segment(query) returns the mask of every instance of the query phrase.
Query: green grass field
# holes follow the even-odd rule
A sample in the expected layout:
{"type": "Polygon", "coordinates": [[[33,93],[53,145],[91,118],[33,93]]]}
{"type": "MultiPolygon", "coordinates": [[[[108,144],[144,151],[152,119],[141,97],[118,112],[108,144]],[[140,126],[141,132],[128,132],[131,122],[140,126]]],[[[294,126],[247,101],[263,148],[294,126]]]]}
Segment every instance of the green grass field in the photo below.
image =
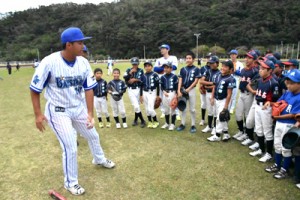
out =
{"type": "MultiPolygon", "coordinates": [[[[124,94],[129,128],[118,130],[113,126],[112,128],[97,129],[101,137],[101,143],[107,157],[113,160],[117,165],[115,169],[111,170],[97,167],[91,164],[92,158],[87,143],[82,137],[78,137],[80,145],[78,151],[79,173],[79,183],[87,190],[85,195],[78,197],[73,196],[63,188],[63,175],[61,159],[61,149],[55,136],[49,128],[44,133],[40,133],[35,127],[33,112],[29,92],[29,85],[34,69],[30,68],[21,68],[21,72],[15,72],[9,77],[5,69],[0,69],[0,92],[0,153],[1,157],[0,168],[1,173],[0,180],[0,199],[32,200],[51,199],[47,194],[49,189],[55,189],[68,199],[83,199],[87,200],[112,199],[201,199],[300,199],[300,192],[293,183],[292,179],[276,180],[271,175],[263,171],[266,164],[259,163],[258,158],[251,157],[247,148],[232,140],[227,143],[210,143],[205,140],[210,135],[201,133],[203,127],[197,126],[197,134],[189,134],[190,122],[188,114],[186,131],[181,132],[173,132],[157,129],[156,130],[130,126],[133,119],[133,109],[129,102],[128,94],[124,94]]],[[[231,135],[237,131],[233,116],[229,126],[231,135]]],[[[197,102],[197,125],[200,119],[200,96],[197,102]]],[[[115,65],[123,71],[129,64],[117,64],[115,65]]],[[[106,66],[98,64],[91,67],[101,67],[106,75],[106,66]]],[[[104,75],[105,80],[112,79],[104,75]]],[[[160,118],[160,124],[165,122],[160,118]]],[[[45,101],[41,101],[44,108],[45,101]]],[[[159,116],[161,112],[157,110],[159,116]]]]}

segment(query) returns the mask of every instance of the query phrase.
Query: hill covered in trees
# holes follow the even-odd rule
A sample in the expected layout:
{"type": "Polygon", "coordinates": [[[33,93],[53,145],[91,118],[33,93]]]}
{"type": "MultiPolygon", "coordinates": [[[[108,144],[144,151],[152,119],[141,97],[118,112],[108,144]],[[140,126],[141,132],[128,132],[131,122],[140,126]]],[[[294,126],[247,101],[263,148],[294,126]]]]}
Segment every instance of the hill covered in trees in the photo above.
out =
{"type": "Polygon", "coordinates": [[[155,57],[159,56],[158,46],[162,43],[169,43],[173,54],[180,56],[184,52],[195,47],[196,41],[195,33],[201,33],[198,44],[223,47],[226,51],[239,46],[250,48],[256,45],[267,47],[272,47],[281,43],[297,43],[300,39],[300,10],[299,1],[289,0],[270,0],[264,1],[244,0],[125,0],[120,0],[119,2],[109,3],[79,5],[71,3],[41,6],[37,9],[31,9],[20,12],[10,13],[0,20],[0,60],[31,60],[37,57],[37,48],[41,58],[52,52],[60,49],[61,45],[59,41],[61,31],[70,26],[79,26],[87,36],[91,36],[94,38],[86,43],[92,54],[96,59],[109,55],[116,58],[128,58],[134,56],[144,57],[144,45],[146,50],[146,57],[155,57]]]}

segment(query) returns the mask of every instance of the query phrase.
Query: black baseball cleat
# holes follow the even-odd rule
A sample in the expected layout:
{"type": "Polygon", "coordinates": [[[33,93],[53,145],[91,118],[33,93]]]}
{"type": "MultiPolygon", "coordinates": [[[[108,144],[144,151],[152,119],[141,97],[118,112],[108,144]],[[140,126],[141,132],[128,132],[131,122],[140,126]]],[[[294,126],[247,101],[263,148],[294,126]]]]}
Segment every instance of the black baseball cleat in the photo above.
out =
{"type": "Polygon", "coordinates": [[[133,121],[132,126],[137,126],[138,124],[138,122],[137,121],[133,121]]]}
{"type": "Polygon", "coordinates": [[[143,128],[146,126],[146,122],[144,120],[142,123],[141,121],[140,127],[143,128]]]}

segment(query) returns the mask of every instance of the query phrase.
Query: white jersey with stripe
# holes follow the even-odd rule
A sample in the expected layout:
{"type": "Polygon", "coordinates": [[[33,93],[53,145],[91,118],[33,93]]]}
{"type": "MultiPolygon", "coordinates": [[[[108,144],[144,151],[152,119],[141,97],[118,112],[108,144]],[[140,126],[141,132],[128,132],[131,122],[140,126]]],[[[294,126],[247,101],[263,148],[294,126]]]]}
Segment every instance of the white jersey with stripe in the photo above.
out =
{"type": "MultiPolygon", "coordinates": [[[[167,63],[169,62],[173,64],[171,65],[176,65],[174,66],[178,67],[178,61],[176,56],[174,56],[170,55],[168,58],[162,57],[156,60],[156,62],[154,66],[157,67],[162,67],[162,65],[167,63]]],[[[174,69],[173,71],[175,71],[174,69]]]]}
{"type": "Polygon", "coordinates": [[[61,107],[68,108],[79,106],[84,100],[83,90],[89,90],[96,86],[97,84],[90,66],[89,62],[85,58],[81,56],[77,56],[75,62],[73,66],[69,66],[63,58],[60,52],[56,52],[44,58],[39,65],[34,74],[31,82],[30,89],[37,93],[41,93],[44,88],[46,88],[45,97],[50,104],[61,107]]]}

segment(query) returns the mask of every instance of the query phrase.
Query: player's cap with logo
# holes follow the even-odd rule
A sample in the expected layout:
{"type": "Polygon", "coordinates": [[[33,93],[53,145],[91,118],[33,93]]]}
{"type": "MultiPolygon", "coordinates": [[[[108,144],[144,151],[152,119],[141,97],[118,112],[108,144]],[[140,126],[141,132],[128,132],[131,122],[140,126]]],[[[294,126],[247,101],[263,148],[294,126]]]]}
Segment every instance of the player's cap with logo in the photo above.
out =
{"type": "Polygon", "coordinates": [[[267,55],[266,54],[265,58],[272,61],[275,65],[277,61],[277,59],[271,54],[267,55]]]}
{"type": "Polygon", "coordinates": [[[158,48],[160,49],[164,48],[168,50],[170,50],[170,46],[167,44],[163,44],[158,48]]]}
{"type": "Polygon", "coordinates": [[[285,62],[281,62],[285,65],[290,66],[297,66],[295,67],[299,68],[299,64],[298,60],[294,59],[289,59],[289,60],[285,62]]]}
{"type": "Polygon", "coordinates": [[[88,52],[88,49],[85,44],[83,50],[84,52],[88,52]]]}
{"type": "Polygon", "coordinates": [[[229,52],[230,56],[232,54],[238,55],[238,50],[234,49],[233,49],[229,52]]]}
{"type": "Polygon", "coordinates": [[[216,56],[211,56],[209,60],[208,59],[207,63],[218,63],[219,62],[219,58],[216,56]]]}
{"type": "Polygon", "coordinates": [[[140,63],[138,58],[136,57],[131,58],[131,61],[130,61],[132,65],[139,65],[139,63],[140,63]]]}
{"type": "Polygon", "coordinates": [[[61,40],[62,44],[64,44],[68,42],[82,41],[85,40],[92,38],[93,37],[85,37],[82,31],[77,27],[71,27],[66,29],[62,32],[61,36],[61,40]]]}
{"type": "Polygon", "coordinates": [[[247,54],[246,52],[246,56],[253,59],[254,60],[256,60],[258,57],[257,53],[253,50],[249,51],[247,54]]]}
{"type": "Polygon", "coordinates": [[[153,66],[152,62],[150,61],[152,60],[147,60],[144,62],[144,66],[149,65],[153,66]]]}
{"type": "Polygon", "coordinates": [[[292,69],[294,70],[290,70],[290,72],[283,76],[286,78],[291,80],[296,83],[300,83],[300,70],[296,69],[292,69]]]}
{"type": "Polygon", "coordinates": [[[272,55],[278,60],[282,59],[281,58],[281,54],[278,52],[276,52],[272,55]]]}
{"type": "Polygon", "coordinates": [[[275,67],[274,63],[270,60],[266,59],[267,60],[259,60],[259,65],[264,68],[269,69],[274,69],[275,67]]]}
{"type": "Polygon", "coordinates": [[[229,67],[229,69],[233,69],[234,67],[234,66],[232,61],[228,59],[229,60],[226,60],[222,62],[220,62],[224,65],[229,67]]]}
{"type": "Polygon", "coordinates": [[[172,68],[173,67],[171,62],[166,62],[168,63],[165,63],[161,66],[163,67],[172,68]]]}

